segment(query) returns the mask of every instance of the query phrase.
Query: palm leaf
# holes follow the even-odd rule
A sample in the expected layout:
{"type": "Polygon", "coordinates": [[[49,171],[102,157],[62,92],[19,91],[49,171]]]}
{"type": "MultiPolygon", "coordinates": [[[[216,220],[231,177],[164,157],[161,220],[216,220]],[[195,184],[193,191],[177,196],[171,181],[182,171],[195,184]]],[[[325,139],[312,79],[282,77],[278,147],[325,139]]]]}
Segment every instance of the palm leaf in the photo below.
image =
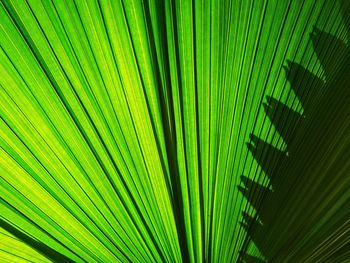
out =
{"type": "Polygon", "coordinates": [[[74,1],[2,0],[0,10],[0,228],[0,259],[5,262],[251,262],[344,262],[349,259],[350,225],[349,159],[350,97],[349,5],[346,1],[334,3],[330,1],[224,1],[220,0],[200,1],[74,1]]]}

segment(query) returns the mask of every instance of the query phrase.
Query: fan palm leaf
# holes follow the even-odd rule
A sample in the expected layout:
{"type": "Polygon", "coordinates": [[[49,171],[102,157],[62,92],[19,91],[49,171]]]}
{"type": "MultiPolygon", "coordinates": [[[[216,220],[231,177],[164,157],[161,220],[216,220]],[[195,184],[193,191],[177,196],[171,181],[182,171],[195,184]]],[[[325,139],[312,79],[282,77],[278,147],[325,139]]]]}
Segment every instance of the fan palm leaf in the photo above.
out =
{"type": "Polygon", "coordinates": [[[350,222],[349,200],[350,95],[349,2],[313,1],[196,1],[143,1],[1,0],[0,12],[0,259],[5,262],[219,262],[316,262],[331,260],[338,262],[349,260],[350,222]]]}

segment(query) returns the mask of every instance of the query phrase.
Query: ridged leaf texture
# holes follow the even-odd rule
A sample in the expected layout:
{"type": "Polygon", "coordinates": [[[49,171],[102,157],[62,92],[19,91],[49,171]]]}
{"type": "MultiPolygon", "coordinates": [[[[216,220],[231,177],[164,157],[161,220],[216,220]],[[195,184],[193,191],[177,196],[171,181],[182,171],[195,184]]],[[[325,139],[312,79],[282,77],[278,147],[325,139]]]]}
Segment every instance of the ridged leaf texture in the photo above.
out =
{"type": "Polygon", "coordinates": [[[0,262],[325,262],[350,262],[350,1],[304,0],[66,0],[0,0],[0,262]]]}

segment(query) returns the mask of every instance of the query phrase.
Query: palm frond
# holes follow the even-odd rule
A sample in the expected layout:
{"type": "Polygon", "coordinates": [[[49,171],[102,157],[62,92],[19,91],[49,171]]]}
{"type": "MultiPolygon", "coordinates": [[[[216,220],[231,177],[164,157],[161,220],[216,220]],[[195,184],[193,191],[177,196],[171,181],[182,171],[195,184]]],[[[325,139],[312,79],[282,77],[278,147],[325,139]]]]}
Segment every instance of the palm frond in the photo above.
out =
{"type": "Polygon", "coordinates": [[[234,1],[212,0],[141,1],[1,0],[0,13],[0,260],[6,262],[319,262],[325,261],[344,262],[349,259],[350,147],[350,47],[350,4],[346,1],[234,1]]]}

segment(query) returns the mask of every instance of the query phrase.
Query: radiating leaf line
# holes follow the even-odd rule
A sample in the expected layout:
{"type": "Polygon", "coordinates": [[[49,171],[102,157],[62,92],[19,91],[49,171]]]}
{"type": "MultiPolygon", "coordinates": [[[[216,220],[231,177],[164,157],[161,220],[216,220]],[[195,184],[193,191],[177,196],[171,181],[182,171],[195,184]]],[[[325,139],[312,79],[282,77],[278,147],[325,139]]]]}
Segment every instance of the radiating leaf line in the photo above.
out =
{"type": "Polygon", "coordinates": [[[289,262],[347,260],[347,219],[350,215],[344,204],[349,201],[347,187],[349,108],[348,78],[349,58],[349,4],[345,1],[271,1],[181,0],[151,1],[2,0],[0,8],[0,188],[0,235],[5,241],[0,241],[0,260],[13,262],[247,262],[284,261],[289,262]]]}

